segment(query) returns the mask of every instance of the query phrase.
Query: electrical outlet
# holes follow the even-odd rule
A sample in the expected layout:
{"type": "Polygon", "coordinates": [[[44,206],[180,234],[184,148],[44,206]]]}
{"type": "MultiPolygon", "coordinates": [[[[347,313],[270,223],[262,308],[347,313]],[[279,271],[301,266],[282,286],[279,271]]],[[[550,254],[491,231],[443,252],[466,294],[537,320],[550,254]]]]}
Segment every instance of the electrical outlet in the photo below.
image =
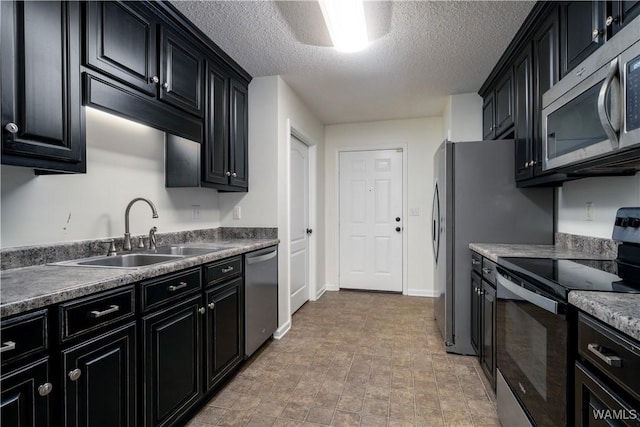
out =
{"type": "Polygon", "coordinates": [[[191,206],[192,210],[192,219],[199,219],[200,217],[200,210],[201,206],[199,205],[193,205],[191,206]]]}
{"type": "Polygon", "coordinates": [[[585,217],[586,221],[593,221],[593,202],[586,202],[585,205],[585,217]]]}
{"type": "Polygon", "coordinates": [[[238,220],[241,219],[241,207],[239,206],[235,206],[233,210],[233,218],[234,220],[238,220]]]}
{"type": "Polygon", "coordinates": [[[416,207],[412,207],[414,208],[410,208],[410,216],[419,216],[420,214],[420,209],[416,207]]]}

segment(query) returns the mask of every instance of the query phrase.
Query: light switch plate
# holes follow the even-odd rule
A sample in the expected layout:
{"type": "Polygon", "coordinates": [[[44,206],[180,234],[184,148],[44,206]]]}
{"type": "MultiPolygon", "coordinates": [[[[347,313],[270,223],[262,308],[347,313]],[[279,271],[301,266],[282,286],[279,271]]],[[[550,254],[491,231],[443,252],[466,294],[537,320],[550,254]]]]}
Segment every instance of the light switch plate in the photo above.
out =
{"type": "Polygon", "coordinates": [[[241,219],[241,207],[239,206],[235,206],[233,210],[233,218],[234,220],[238,220],[241,219]]]}

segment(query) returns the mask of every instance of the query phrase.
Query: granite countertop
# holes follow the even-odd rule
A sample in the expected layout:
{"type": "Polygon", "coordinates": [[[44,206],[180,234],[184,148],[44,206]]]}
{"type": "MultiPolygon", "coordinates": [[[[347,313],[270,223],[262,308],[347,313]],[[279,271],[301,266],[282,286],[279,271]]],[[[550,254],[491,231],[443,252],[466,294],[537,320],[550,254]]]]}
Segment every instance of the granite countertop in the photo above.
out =
{"type": "Polygon", "coordinates": [[[635,339],[640,341],[640,294],[619,293],[611,292],[575,291],[569,292],[569,303],[618,330],[626,334],[635,339]]]}
{"type": "Polygon", "coordinates": [[[192,256],[136,269],[130,269],[95,267],[82,267],[51,265],[42,265],[4,270],[0,274],[0,318],[39,308],[106,290],[214,261],[279,244],[279,239],[227,239],[199,243],[206,243],[226,247],[226,249],[199,256],[192,256]]]}
{"type": "Polygon", "coordinates": [[[468,248],[497,263],[499,257],[517,257],[540,258],[577,259],[611,259],[611,257],[605,254],[600,255],[584,251],[564,248],[552,245],[520,244],[504,244],[482,243],[470,243],[468,248]]]}

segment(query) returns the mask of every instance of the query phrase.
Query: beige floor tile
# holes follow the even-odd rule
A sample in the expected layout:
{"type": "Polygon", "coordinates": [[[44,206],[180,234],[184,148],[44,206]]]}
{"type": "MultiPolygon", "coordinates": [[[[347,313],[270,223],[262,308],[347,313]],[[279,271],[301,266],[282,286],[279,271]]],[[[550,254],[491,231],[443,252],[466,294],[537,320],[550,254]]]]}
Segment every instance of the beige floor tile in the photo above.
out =
{"type": "Polygon", "coordinates": [[[267,400],[263,400],[254,410],[254,414],[266,416],[271,417],[278,417],[286,407],[287,402],[283,401],[267,400]]]}
{"type": "Polygon", "coordinates": [[[286,406],[279,417],[283,418],[303,421],[305,419],[309,410],[309,405],[301,403],[290,402],[286,406]]]}
{"type": "Polygon", "coordinates": [[[330,408],[322,407],[311,407],[306,417],[306,421],[317,424],[324,425],[330,425],[334,414],[334,410],[330,408]]]}
{"type": "Polygon", "coordinates": [[[354,412],[358,412],[362,410],[363,402],[362,398],[346,395],[342,395],[339,400],[337,405],[337,409],[343,411],[354,412]]]}
{"type": "Polygon", "coordinates": [[[277,418],[262,415],[254,414],[246,425],[246,427],[268,427],[273,426],[277,418]]]}
{"type": "Polygon", "coordinates": [[[228,410],[217,424],[217,425],[221,426],[230,427],[238,427],[243,426],[251,419],[251,414],[243,411],[232,410],[228,410]]]}
{"type": "Polygon", "coordinates": [[[332,426],[341,427],[359,427],[361,419],[360,415],[356,414],[357,413],[345,412],[339,410],[335,412],[333,419],[331,423],[332,426]]]}
{"type": "Polygon", "coordinates": [[[372,415],[362,415],[360,425],[362,427],[386,427],[388,422],[387,417],[378,416],[372,415]]]}

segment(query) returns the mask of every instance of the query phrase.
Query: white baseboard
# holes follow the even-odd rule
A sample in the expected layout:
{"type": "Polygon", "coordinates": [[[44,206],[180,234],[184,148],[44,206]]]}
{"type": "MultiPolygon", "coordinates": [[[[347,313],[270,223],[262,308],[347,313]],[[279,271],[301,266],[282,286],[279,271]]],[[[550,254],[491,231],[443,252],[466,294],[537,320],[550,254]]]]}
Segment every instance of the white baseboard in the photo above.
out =
{"type": "Polygon", "coordinates": [[[291,320],[290,318],[287,322],[276,330],[273,335],[273,338],[278,340],[284,337],[286,334],[291,328],[291,320]]]}
{"type": "Polygon", "coordinates": [[[326,286],[324,286],[318,291],[316,296],[314,300],[315,301],[316,301],[322,297],[322,295],[327,291],[326,286]]]}
{"type": "Polygon", "coordinates": [[[325,287],[326,291],[338,291],[340,290],[339,285],[335,284],[325,284],[325,287]]]}
{"type": "Polygon", "coordinates": [[[412,289],[411,289],[407,289],[407,295],[410,296],[431,297],[436,297],[437,295],[437,291],[435,290],[412,289]]]}

